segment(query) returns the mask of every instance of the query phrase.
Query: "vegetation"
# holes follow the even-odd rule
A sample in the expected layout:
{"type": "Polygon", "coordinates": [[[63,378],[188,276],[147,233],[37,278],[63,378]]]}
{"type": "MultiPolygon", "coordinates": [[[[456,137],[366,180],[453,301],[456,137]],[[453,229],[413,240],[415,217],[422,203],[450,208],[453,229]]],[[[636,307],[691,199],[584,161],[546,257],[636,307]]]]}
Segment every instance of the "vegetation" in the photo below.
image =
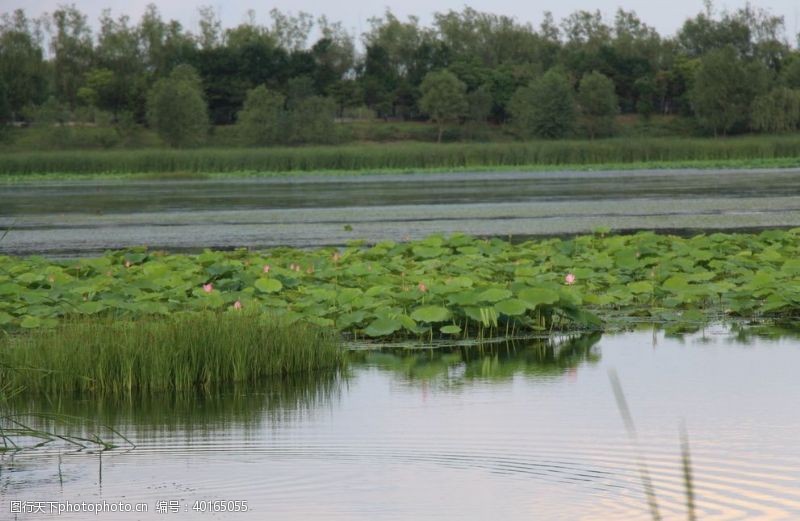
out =
{"type": "Polygon", "coordinates": [[[584,126],[590,138],[593,139],[597,136],[607,136],[613,134],[614,121],[619,109],[617,98],[612,80],[602,74],[595,71],[584,76],[581,80],[578,91],[578,103],[584,119],[584,126]]]}
{"type": "Polygon", "coordinates": [[[468,104],[465,92],[467,86],[453,74],[447,71],[427,73],[420,87],[422,94],[420,101],[420,108],[430,116],[431,120],[437,124],[438,128],[437,142],[441,142],[445,124],[449,122],[456,122],[468,111],[468,104]]]}
{"type": "Polygon", "coordinates": [[[778,137],[753,137],[722,140],[692,139],[615,139],[588,141],[538,141],[523,143],[449,144],[406,143],[389,146],[370,144],[327,147],[279,148],[241,150],[231,149],[169,150],[157,149],[141,150],[25,152],[4,153],[0,155],[0,176],[22,177],[43,174],[84,175],[198,173],[254,173],[258,175],[277,173],[328,171],[348,172],[390,170],[421,171],[436,169],[454,170],[520,168],[531,169],[552,168],[559,165],[578,166],[619,167],[629,164],[647,168],[658,166],[692,166],[691,162],[703,162],[708,166],[736,166],[730,161],[742,161],[744,166],[762,160],[786,160],[773,163],[779,166],[796,166],[800,151],[800,138],[793,136],[778,137]]]}
{"type": "Polygon", "coordinates": [[[149,95],[147,110],[148,121],[151,126],[156,129],[160,137],[169,145],[175,147],[183,147],[201,144],[205,139],[208,129],[208,118],[200,80],[193,68],[187,65],[180,65],[173,70],[169,77],[159,80],[154,86],[149,95]]]}
{"type": "Polygon", "coordinates": [[[524,137],[535,137],[549,139],[564,138],[572,132],[575,121],[575,109],[572,89],[566,77],[558,71],[551,70],[539,79],[534,81],[527,87],[522,87],[515,92],[509,103],[509,108],[515,128],[524,137]]]}
{"type": "MultiPolygon", "coordinates": [[[[709,1],[703,11],[687,19],[673,38],[660,35],[632,11],[618,10],[609,21],[598,11],[578,11],[557,22],[548,13],[538,28],[525,21],[470,9],[434,13],[432,25],[423,27],[415,16],[403,21],[390,12],[372,19],[364,35],[352,35],[339,24],[301,12],[295,17],[272,9],[268,25],[256,24],[254,13],[237,27],[223,28],[213,9],[201,8],[198,26],[190,30],[173,20],[164,20],[155,5],[149,6],[138,21],[104,12],[94,32],[86,16],[74,6],[62,6],[35,19],[22,10],[2,15],[0,30],[0,121],[63,127],[81,124],[123,131],[147,123],[160,128],[148,115],[154,96],[177,100],[194,111],[193,122],[203,121],[206,111],[215,126],[236,124],[251,90],[263,87],[286,99],[285,111],[302,106],[294,101],[313,99],[299,114],[310,115],[324,100],[329,124],[334,116],[345,120],[377,118],[395,121],[424,121],[428,114],[442,133],[440,119],[445,113],[430,109],[425,77],[454,78],[464,88],[468,111],[460,100],[446,114],[472,126],[501,125],[524,118],[522,101],[529,98],[531,88],[556,73],[564,80],[558,86],[578,95],[582,79],[596,72],[610,79],[622,115],[668,115],[699,124],[705,133],[728,134],[749,131],[769,132],[786,125],[763,119],[782,116],[774,111],[760,111],[758,118],[750,118],[756,99],[778,88],[800,90],[800,53],[786,34],[784,20],[749,5],[734,11],[717,12],[709,1]],[[191,66],[199,75],[204,109],[186,88],[163,92],[175,68],[191,66]],[[62,113],[62,122],[47,123],[45,105],[62,113]],[[357,52],[356,37],[360,37],[364,52],[357,52]]],[[[566,134],[570,137],[591,136],[594,127],[575,127],[566,112],[557,132],[522,126],[540,137],[566,134]]],[[[329,133],[301,133],[297,124],[289,142],[315,143],[330,140],[329,133]]],[[[63,143],[69,128],[58,128],[52,142],[63,143]]],[[[168,138],[168,142],[180,147],[197,141],[168,138]]],[[[244,141],[261,142],[257,133],[244,141]]]]}
{"type": "Polygon", "coordinates": [[[267,377],[314,371],[341,366],[344,355],[339,342],[329,334],[313,326],[296,327],[281,319],[250,313],[229,313],[221,314],[206,312],[132,321],[89,318],[63,321],[53,329],[40,328],[26,333],[9,336],[0,342],[0,379],[12,385],[24,386],[27,392],[41,392],[52,396],[72,392],[88,392],[117,395],[145,394],[160,391],[185,391],[199,388],[206,389],[230,383],[254,383],[267,377]]]}
{"type": "MultiPolygon", "coordinates": [[[[131,318],[166,316],[178,312],[264,313],[281,317],[283,325],[302,322],[370,338],[413,337],[421,338],[484,337],[565,329],[602,327],[598,316],[607,320],[636,316],[650,320],[683,323],[730,317],[790,319],[800,312],[800,294],[793,282],[800,270],[798,255],[800,229],[752,234],[716,234],[685,238],[647,233],[623,236],[588,235],[569,240],[553,239],[513,244],[498,239],[480,240],[461,235],[445,238],[438,236],[407,243],[383,242],[370,247],[357,243],[342,249],[301,250],[282,248],[260,252],[206,252],[196,255],[168,254],[141,249],[111,252],[102,257],[69,261],[0,256],[0,324],[10,331],[57,327],[64,317],[81,316],[131,318]]],[[[232,329],[244,323],[230,322],[232,329]]],[[[215,329],[207,334],[224,334],[215,329]]]]}

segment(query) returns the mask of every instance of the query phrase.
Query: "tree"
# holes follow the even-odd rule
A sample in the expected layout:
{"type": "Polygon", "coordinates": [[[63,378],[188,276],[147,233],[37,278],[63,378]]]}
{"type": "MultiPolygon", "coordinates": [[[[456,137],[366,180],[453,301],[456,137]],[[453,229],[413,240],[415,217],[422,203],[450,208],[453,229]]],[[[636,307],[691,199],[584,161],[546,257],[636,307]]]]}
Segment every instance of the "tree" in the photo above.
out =
{"type": "Polygon", "coordinates": [[[749,121],[749,111],[754,97],[765,90],[766,76],[762,66],[755,62],[747,63],[739,57],[733,47],[727,46],[720,49],[712,50],[701,59],[700,65],[695,74],[693,85],[690,92],[690,97],[695,114],[700,124],[713,132],[715,136],[719,133],[725,135],[733,130],[744,128],[749,121]]]}
{"type": "Polygon", "coordinates": [[[509,103],[513,123],[521,134],[526,137],[533,136],[552,139],[562,138],[566,136],[573,130],[575,122],[575,107],[572,88],[565,75],[555,69],[551,69],[540,78],[526,87],[519,87],[509,103]]]}
{"type": "Polygon", "coordinates": [[[318,96],[310,96],[297,101],[290,109],[288,113],[288,134],[290,143],[329,143],[334,141],[336,137],[334,124],[335,104],[331,99],[318,96]]]}
{"type": "Polygon", "coordinates": [[[595,71],[583,76],[579,85],[578,94],[578,102],[584,119],[583,123],[591,139],[598,135],[610,135],[613,131],[614,119],[619,109],[614,83],[609,77],[595,71]]]}
{"type": "Polygon", "coordinates": [[[269,90],[262,85],[248,91],[242,111],[238,113],[237,129],[244,142],[251,145],[268,145],[280,142],[284,134],[286,120],[285,107],[285,97],[276,92],[269,90]]]}
{"type": "Polygon", "coordinates": [[[751,125],[754,130],[774,133],[791,132],[800,128],[800,90],[794,90],[783,87],[773,89],[767,94],[756,97],[753,103],[751,113],[751,125]]]}
{"type": "Polygon", "coordinates": [[[147,110],[148,122],[165,142],[174,147],[184,147],[200,144],[206,136],[208,128],[208,119],[207,108],[200,85],[200,80],[193,68],[187,65],[182,65],[175,68],[169,76],[156,82],[148,95],[147,110]]]}
{"type": "Polygon", "coordinates": [[[466,114],[468,107],[466,96],[466,86],[455,75],[448,71],[429,72],[423,80],[420,88],[422,93],[419,103],[422,110],[430,116],[431,120],[437,124],[438,129],[437,142],[441,141],[445,123],[457,121],[466,114]]]}

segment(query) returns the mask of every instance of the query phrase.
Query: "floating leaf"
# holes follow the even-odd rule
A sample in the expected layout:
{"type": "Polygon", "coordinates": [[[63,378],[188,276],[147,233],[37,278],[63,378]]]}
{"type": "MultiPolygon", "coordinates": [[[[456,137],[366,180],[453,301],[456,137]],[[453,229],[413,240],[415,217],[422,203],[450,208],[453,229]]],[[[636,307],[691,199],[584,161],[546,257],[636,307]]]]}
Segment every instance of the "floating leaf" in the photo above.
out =
{"type": "Polygon", "coordinates": [[[259,278],[254,284],[257,289],[265,293],[275,293],[280,291],[283,287],[282,283],[279,280],[270,278],[259,278]]]}
{"type": "Polygon", "coordinates": [[[411,316],[414,320],[428,323],[441,322],[448,320],[450,318],[451,314],[448,309],[438,306],[424,306],[416,309],[412,312],[411,316]]]}

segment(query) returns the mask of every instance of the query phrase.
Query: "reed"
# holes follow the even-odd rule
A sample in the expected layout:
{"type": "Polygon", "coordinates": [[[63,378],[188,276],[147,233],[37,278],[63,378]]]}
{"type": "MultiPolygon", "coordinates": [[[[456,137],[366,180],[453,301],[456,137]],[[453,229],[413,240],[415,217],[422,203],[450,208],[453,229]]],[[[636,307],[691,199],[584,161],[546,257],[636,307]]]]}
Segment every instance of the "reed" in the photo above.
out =
{"type": "Polygon", "coordinates": [[[547,166],[691,162],[695,161],[718,162],[790,159],[800,156],[800,136],[751,136],[739,138],[722,139],[652,138],[628,139],[541,141],[528,142],[431,144],[427,143],[363,144],[340,146],[277,147],[256,149],[228,148],[183,150],[148,149],[91,151],[13,152],[0,155],[0,175],[11,176],[46,174],[78,174],[183,173],[222,173],[230,172],[283,173],[317,171],[346,172],[396,170],[474,169],[547,166]]]}
{"type": "Polygon", "coordinates": [[[260,314],[203,312],[177,315],[166,319],[117,320],[105,319],[66,320],[53,330],[38,330],[11,336],[0,342],[0,381],[26,388],[26,392],[39,392],[51,395],[69,392],[86,392],[115,395],[212,388],[225,383],[251,383],[269,377],[310,372],[342,365],[344,353],[334,334],[310,325],[289,325],[279,319],[260,314]]]}

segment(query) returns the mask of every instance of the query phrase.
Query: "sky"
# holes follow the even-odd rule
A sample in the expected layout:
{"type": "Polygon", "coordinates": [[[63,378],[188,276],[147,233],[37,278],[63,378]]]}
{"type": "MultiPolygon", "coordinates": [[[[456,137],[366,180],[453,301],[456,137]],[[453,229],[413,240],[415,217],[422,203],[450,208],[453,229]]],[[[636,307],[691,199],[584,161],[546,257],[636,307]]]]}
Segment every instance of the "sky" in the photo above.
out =
{"type": "MultiPolygon", "coordinates": [[[[232,27],[244,21],[246,12],[253,8],[258,22],[267,24],[269,11],[273,8],[288,12],[305,11],[315,16],[326,15],[330,21],[341,21],[346,30],[358,36],[369,28],[368,19],[382,14],[387,6],[397,16],[403,19],[409,15],[416,15],[424,25],[432,20],[432,12],[461,10],[466,4],[477,10],[516,17],[520,21],[539,26],[544,10],[551,10],[557,21],[577,10],[600,10],[610,21],[618,7],[635,11],[644,22],[656,28],[659,33],[666,36],[675,34],[686,18],[693,16],[704,9],[702,0],[671,0],[667,1],[639,0],[590,0],[562,0],[556,3],[526,0],[442,0],[435,2],[420,0],[385,1],[363,0],[274,0],[270,2],[256,2],[245,0],[187,0],[173,1],[135,0],[0,0],[0,13],[23,7],[29,15],[37,16],[45,12],[51,12],[60,4],[73,3],[88,16],[93,25],[104,8],[110,8],[113,15],[127,14],[137,22],[148,3],[156,3],[164,19],[176,19],[191,30],[196,29],[198,20],[197,7],[208,4],[216,9],[225,27],[232,27]]],[[[755,0],[750,2],[753,6],[769,10],[772,14],[784,16],[787,33],[793,44],[800,27],[800,3],[796,0],[755,0]]],[[[745,0],[715,1],[715,10],[734,10],[745,5],[745,0]]]]}

